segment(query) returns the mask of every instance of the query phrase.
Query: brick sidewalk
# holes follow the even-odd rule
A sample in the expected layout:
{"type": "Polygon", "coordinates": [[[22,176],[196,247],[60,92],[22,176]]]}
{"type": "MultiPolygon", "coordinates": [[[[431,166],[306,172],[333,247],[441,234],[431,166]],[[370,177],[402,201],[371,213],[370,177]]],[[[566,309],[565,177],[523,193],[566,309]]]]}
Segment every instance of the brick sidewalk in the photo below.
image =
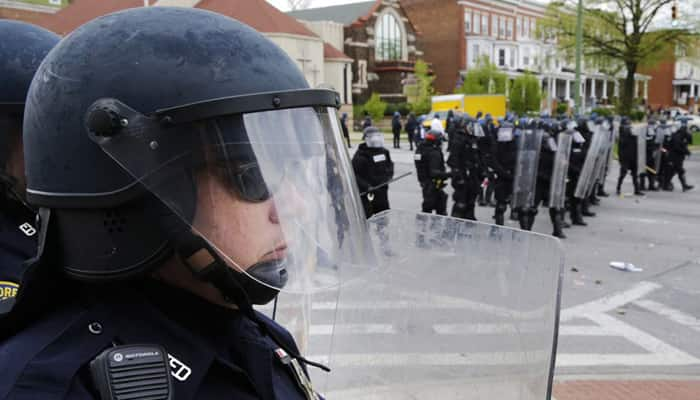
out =
{"type": "Polygon", "coordinates": [[[553,393],[556,400],[680,400],[700,400],[700,381],[645,380],[604,381],[600,380],[584,380],[555,383],[553,393]]]}

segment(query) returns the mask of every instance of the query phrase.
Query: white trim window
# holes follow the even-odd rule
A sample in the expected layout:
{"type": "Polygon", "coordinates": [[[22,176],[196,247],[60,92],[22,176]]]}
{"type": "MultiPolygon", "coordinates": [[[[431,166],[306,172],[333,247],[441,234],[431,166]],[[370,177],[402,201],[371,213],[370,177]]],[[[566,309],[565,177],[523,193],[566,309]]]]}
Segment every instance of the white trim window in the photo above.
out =
{"type": "Polygon", "coordinates": [[[498,16],[494,14],[492,14],[491,32],[491,36],[493,37],[497,37],[498,35],[498,16]]]}
{"type": "Polygon", "coordinates": [[[480,14],[479,12],[475,12],[474,15],[474,23],[473,30],[474,34],[479,34],[481,33],[480,14]]]}
{"type": "Polygon", "coordinates": [[[520,16],[518,16],[516,22],[516,35],[518,36],[518,40],[519,39],[523,37],[522,24],[522,17],[520,16]]]}
{"type": "Polygon", "coordinates": [[[510,56],[509,63],[511,68],[515,68],[516,53],[514,48],[511,48],[510,51],[510,56]]]}
{"type": "Polygon", "coordinates": [[[488,36],[489,34],[489,21],[488,14],[484,13],[483,13],[481,17],[482,33],[483,31],[484,36],[488,36]]]}
{"type": "Polygon", "coordinates": [[[523,23],[523,37],[525,38],[529,38],[530,34],[530,27],[529,18],[525,17],[524,16],[523,23]]]}
{"type": "Polygon", "coordinates": [[[387,12],[378,17],[375,27],[375,57],[378,61],[389,60],[400,60],[404,59],[403,46],[404,39],[402,23],[393,13],[387,12]]]}
{"type": "Polygon", "coordinates": [[[464,25],[465,33],[471,33],[472,27],[472,14],[471,10],[467,9],[465,9],[464,14],[464,25]]]}
{"type": "Polygon", "coordinates": [[[513,20],[512,18],[508,18],[507,23],[507,39],[512,40],[514,39],[513,34],[513,20]]]}
{"type": "Polygon", "coordinates": [[[506,26],[505,16],[500,16],[499,19],[499,38],[505,38],[506,26]]]}
{"type": "Polygon", "coordinates": [[[365,60],[358,60],[358,80],[359,86],[364,88],[367,87],[367,61],[365,60]]]}
{"type": "Polygon", "coordinates": [[[536,20],[533,18],[531,18],[530,23],[531,26],[530,27],[531,34],[535,39],[537,34],[536,27],[536,20]]]}
{"type": "Polygon", "coordinates": [[[477,61],[479,56],[479,52],[480,48],[479,49],[479,44],[473,44],[472,46],[472,50],[470,54],[470,65],[475,65],[477,61]]]}
{"type": "Polygon", "coordinates": [[[506,50],[503,48],[498,48],[497,51],[498,54],[497,58],[497,62],[499,67],[505,67],[506,65],[506,50]]]}
{"type": "Polygon", "coordinates": [[[523,58],[522,65],[525,67],[529,66],[530,62],[530,48],[528,47],[524,47],[522,50],[523,54],[523,58]]]}

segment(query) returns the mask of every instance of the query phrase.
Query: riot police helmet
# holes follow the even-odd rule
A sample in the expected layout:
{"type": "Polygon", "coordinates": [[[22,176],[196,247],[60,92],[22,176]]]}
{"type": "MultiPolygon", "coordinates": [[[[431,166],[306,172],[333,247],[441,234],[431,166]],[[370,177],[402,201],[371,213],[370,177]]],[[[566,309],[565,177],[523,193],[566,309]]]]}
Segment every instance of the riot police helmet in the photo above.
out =
{"type": "Polygon", "coordinates": [[[21,148],[20,144],[22,119],[26,96],[33,76],[45,56],[61,38],[55,34],[37,26],[23,22],[0,19],[0,53],[0,180],[0,184],[9,185],[23,174],[23,168],[20,162],[14,162],[8,166],[11,156],[13,160],[20,160],[21,148]]]}
{"type": "Polygon", "coordinates": [[[192,273],[192,278],[215,286],[223,299],[251,312],[251,305],[268,303],[282,290],[303,294],[338,282],[337,275],[349,276],[369,265],[364,218],[341,137],[338,117],[339,95],[328,89],[310,89],[299,67],[279,47],[249,26],[217,13],[196,9],[152,7],[126,10],[95,19],[72,32],[43,60],[30,87],[24,118],[28,200],[46,213],[48,226],[40,244],[50,256],[50,262],[71,278],[84,282],[119,282],[141,276],[173,263],[192,273]],[[316,273],[327,275],[318,280],[316,273]]]}

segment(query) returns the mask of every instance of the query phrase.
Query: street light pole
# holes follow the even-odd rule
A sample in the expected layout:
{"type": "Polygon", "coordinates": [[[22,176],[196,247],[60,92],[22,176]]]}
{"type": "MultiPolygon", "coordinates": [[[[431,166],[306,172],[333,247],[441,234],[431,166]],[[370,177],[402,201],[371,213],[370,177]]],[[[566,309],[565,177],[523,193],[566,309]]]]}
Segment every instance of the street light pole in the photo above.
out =
{"type": "Polygon", "coordinates": [[[576,38],[576,65],[575,88],[574,94],[575,98],[575,113],[579,114],[583,112],[581,90],[581,72],[582,50],[582,35],[583,37],[582,17],[583,11],[582,0],[578,0],[577,13],[576,38]]]}

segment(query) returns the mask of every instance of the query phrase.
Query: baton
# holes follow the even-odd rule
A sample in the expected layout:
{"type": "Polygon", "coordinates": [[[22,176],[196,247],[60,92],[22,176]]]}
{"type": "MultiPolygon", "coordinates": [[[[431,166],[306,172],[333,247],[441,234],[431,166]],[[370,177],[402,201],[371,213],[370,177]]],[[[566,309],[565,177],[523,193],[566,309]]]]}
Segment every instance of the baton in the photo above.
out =
{"type": "Polygon", "coordinates": [[[360,196],[363,196],[374,190],[388,185],[391,183],[410,175],[412,175],[413,171],[410,171],[381,184],[374,186],[369,187],[366,191],[360,193],[360,196]]]}
{"type": "Polygon", "coordinates": [[[657,171],[654,169],[648,166],[646,166],[645,169],[649,172],[650,172],[655,175],[657,174],[657,171]]]}

